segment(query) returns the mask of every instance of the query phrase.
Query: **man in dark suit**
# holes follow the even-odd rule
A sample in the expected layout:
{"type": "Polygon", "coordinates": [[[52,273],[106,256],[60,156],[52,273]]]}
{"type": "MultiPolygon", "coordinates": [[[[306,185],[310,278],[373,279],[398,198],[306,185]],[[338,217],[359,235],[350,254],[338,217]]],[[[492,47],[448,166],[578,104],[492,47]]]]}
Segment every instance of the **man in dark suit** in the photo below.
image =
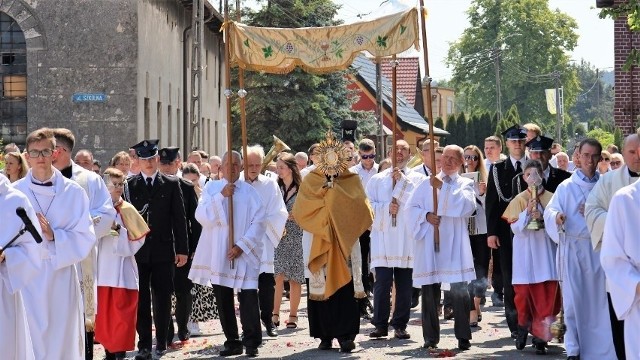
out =
{"type": "Polygon", "coordinates": [[[171,296],[173,290],[174,266],[181,267],[186,265],[189,253],[186,220],[183,198],[178,179],[161,174],[158,170],[158,140],[146,140],[133,146],[138,157],[141,171],[138,175],[127,180],[132,203],[146,220],[151,230],[143,246],[135,256],[139,273],[139,298],[136,328],[139,336],[137,360],[152,360],[151,292],[153,292],[153,317],[156,330],[156,356],[161,356],[166,352],[168,324],[170,318],[171,296]]]}
{"type": "Polygon", "coordinates": [[[514,187],[524,186],[522,181],[518,184],[519,175],[513,186],[513,178],[522,172],[525,159],[525,139],[527,134],[526,130],[518,125],[514,125],[502,133],[506,141],[506,145],[510,154],[506,160],[495,163],[490,170],[486,194],[487,236],[488,246],[493,249],[498,249],[500,265],[503,279],[505,312],[512,338],[517,337],[517,311],[515,307],[514,294],[512,283],[512,235],[510,226],[502,217],[506,207],[516,194],[514,187]]]}
{"type": "MultiPolygon", "coordinates": [[[[195,220],[195,211],[198,204],[198,198],[196,194],[194,186],[190,181],[177,177],[180,183],[185,211],[188,241],[189,247],[189,257],[185,266],[175,268],[174,285],[174,291],[176,298],[175,316],[177,325],[178,337],[180,341],[187,341],[190,337],[190,333],[187,326],[192,310],[193,297],[191,291],[193,287],[193,283],[188,277],[191,266],[193,253],[195,252],[202,229],[201,225],[195,220]]],[[[160,164],[159,169],[162,174],[172,177],[176,177],[180,164],[180,153],[178,147],[168,147],[159,150],[160,158],[160,164]]],[[[172,319],[170,318],[167,342],[169,346],[175,333],[172,319]]]]}
{"type": "MultiPolygon", "coordinates": [[[[570,177],[571,173],[554,167],[550,165],[550,160],[552,156],[551,152],[551,148],[553,144],[553,139],[545,136],[537,136],[526,143],[526,146],[529,150],[529,155],[532,160],[538,160],[541,162],[543,169],[543,186],[545,190],[554,193],[559,184],[570,177]]],[[[522,178],[522,174],[513,180],[514,191],[514,195],[523,191],[527,185],[522,178]],[[521,185],[517,187],[516,182],[517,182],[521,185]]]]}

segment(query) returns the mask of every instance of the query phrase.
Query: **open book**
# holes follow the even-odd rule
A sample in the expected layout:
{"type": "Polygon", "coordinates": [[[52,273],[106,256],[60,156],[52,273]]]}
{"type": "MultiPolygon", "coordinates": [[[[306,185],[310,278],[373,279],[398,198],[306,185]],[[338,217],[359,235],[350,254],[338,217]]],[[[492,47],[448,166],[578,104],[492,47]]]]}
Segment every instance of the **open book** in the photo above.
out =
{"type": "Polygon", "coordinates": [[[479,172],[467,172],[469,173],[465,173],[459,174],[462,176],[471,179],[475,182],[479,182],[479,172]]]}

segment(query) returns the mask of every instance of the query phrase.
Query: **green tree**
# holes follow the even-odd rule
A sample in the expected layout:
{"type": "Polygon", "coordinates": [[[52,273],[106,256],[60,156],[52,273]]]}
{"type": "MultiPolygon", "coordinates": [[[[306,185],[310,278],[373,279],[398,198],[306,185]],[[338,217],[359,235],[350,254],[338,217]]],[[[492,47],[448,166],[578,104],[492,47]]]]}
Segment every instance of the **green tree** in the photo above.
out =
{"type": "Polygon", "coordinates": [[[442,147],[443,146],[447,144],[455,144],[457,139],[458,134],[457,133],[457,121],[455,116],[453,115],[449,115],[445,130],[450,134],[445,140],[444,142],[441,142],[442,147]]]}
{"type": "Polygon", "coordinates": [[[586,130],[582,124],[580,123],[578,123],[574,128],[575,133],[579,139],[580,138],[586,135],[586,130]]]}
{"type": "Polygon", "coordinates": [[[575,121],[580,122],[588,122],[594,119],[600,119],[613,124],[613,106],[614,96],[613,87],[604,82],[598,69],[597,69],[588,62],[583,60],[579,64],[575,66],[580,85],[580,93],[576,98],[575,104],[567,111],[568,115],[575,121]]]}
{"type": "Polygon", "coordinates": [[[463,147],[466,146],[468,140],[467,137],[467,121],[466,116],[464,112],[460,112],[456,119],[456,133],[455,138],[452,139],[451,143],[456,144],[463,147]]]}
{"type": "Polygon", "coordinates": [[[623,143],[624,137],[621,128],[617,127],[616,127],[614,131],[614,143],[621,151],[623,147],[623,143]]]}
{"type": "MultiPolygon", "coordinates": [[[[297,69],[284,75],[245,71],[247,127],[249,143],[261,143],[267,148],[272,144],[272,135],[276,135],[295,151],[304,151],[313,143],[323,138],[326,131],[330,128],[339,135],[341,121],[347,119],[359,120],[358,134],[362,135],[372,133],[376,122],[372,113],[351,111],[351,106],[357,99],[354,93],[347,89],[348,82],[347,71],[338,72],[320,76],[297,69]]],[[[328,0],[271,0],[259,2],[263,5],[259,10],[243,9],[243,22],[250,25],[288,28],[328,26],[340,24],[335,19],[339,6],[328,0]]],[[[239,105],[234,100],[233,115],[234,147],[240,146],[239,105]]],[[[235,68],[232,74],[232,88],[237,87],[238,72],[235,68]]]]}
{"type": "Polygon", "coordinates": [[[503,132],[514,125],[520,125],[520,117],[518,111],[518,109],[514,103],[505,115],[500,121],[497,126],[494,135],[501,137],[503,132]]]}
{"type": "Polygon", "coordinates": [[[468,112],[492,110],[496,108],[496,65],[500,72],[500,87],[503,109],[515,104],[524,119],[538,119],[544,122],[554,121],[546,109],[544,89],[556,87],[556,76],[564,90],[565,107],[571,107],[578,87],[575,71],[569,66],[570,54],[577,44],[577,23],[573,18],[557,10],[550,10],[546,0],[506,1],[500,0],[473,0],[467,13],[470,25],[450,48],[446,62],[453,68],[452,83],[457,93],[464,94],[468,112]]]}
{"type": "Polygon", "coordinates": [[[444,122],[442,118],[440,117],[439,117],[435,120],[434,125],[434,127],[436,127],[440,129],[445,130],[444,127],[444,122]]]}
{"type": "Polygon", "coordinates": [[[593,138],[599,141],[604,149],[605,148],[609,145],[614,143],[614,134],[605,130],[600,128],[596,128],[588,132],[586,135],[589,138],[593,138]]]}
{"type": "MultiPolygon", "coordinates": [[[[610,8],[606,8],[602,9],[599,15],[602,18],[610,17],[610,18],[615,20],[622,16],[627,16],[627,24],[631,31],[640,31],[640,0],[626,0],[626,1],[618,3],[614,6],[610,8]]],[[[635,66],[640,65],[640,51],[633,46],[630,52],[623,67],[624,70],[630,70],[635,66]]]]}
{"type": "Polygon", "coordinates": [[[467,127],[466,135],[467,141],[462,145],[460,146],[464,147],[468,145],[477,145],[477,140],[478,142],[477,135],[477,127],[479,120],[478,116],[474,114],[470,116],[467,120],[467,124],[466,129],[467,127]]]}

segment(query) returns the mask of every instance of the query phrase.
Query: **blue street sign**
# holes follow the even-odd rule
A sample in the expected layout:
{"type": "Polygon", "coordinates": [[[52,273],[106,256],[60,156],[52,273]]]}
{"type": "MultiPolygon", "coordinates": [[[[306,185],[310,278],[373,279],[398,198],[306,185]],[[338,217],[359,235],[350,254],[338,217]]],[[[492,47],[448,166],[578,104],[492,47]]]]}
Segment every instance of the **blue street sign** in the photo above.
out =
{"type": "Polygon", "coordinates": [[[75,93],[72,97],[72,101],[76,103],[85,102],[106,102],[107,98],[107,95],[103,93],[75,93]]]}

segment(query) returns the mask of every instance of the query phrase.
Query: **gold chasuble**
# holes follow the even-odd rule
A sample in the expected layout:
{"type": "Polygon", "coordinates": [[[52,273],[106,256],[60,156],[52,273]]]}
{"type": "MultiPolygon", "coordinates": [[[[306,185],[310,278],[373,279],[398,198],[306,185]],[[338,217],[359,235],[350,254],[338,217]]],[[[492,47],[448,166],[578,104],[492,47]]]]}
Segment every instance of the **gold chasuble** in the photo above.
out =
{"type": "Polygon", "coordinates": [[[315,169],[304,178],[297,196],[293,209],[293,216],[301,228],[313,234],[308,266],[314,277],[321,277],[326,279],[324,284],[324,293],[314,293],[312,285],[310,291],[310,300],[326,300],[339,289],[349,283],[352,277],[348,263],[352,248],[362,233],[372,225],[373,219],[373,212],[364,192],[359,175],[344,171],[332,180],[332,186],[327,186],[327,176],[319,169],[315,169]]]}
{"type": "MultiPolygon", "coordinates": [[[[528,187],[527,189],[519,194],[510,202],[503,215],[502,218],[510,224],[511,224],[517,221],[521,212],[526,208],[531,198],[531,191],[528,187]]],[[[547,191],[543,191],[538,194],[538,200],[544,209],[550,201],[554,193],[547,191]]]]}

